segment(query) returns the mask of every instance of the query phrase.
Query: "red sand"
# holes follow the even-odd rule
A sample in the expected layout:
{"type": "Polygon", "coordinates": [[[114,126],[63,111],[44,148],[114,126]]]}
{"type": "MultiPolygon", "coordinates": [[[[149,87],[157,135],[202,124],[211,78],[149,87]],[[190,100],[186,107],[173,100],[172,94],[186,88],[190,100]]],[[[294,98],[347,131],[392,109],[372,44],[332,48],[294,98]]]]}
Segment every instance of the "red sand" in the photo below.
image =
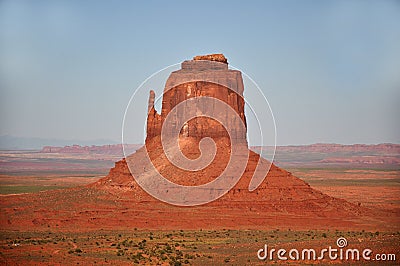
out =
{"type": "MultiPolygon", "coordinates": [[[[193,207],[178,207],[163,203],[152,197],[140,188],[132,177],[124,159],[117,163],[108,176],[91,185],[69,189],[55,190],[32,194],[1,196],[0,227],[4,230],[46,230],[50,227],[63,231],[88,231],[102,229],[129,229],[133,228],[154,229],[213,229],[224,228],[247,229],[272,229],[276,228],[305,229],[333,229],[398,230],[399,213],[377,210],[358,206],[352,203],[326,195],[312,188],[306,183],[284,170],[272,165],[269,173],[259,188],[252,192],[248,192],[248,185],[258,160],[264,160],[252,151],[245,173],[231,191],[216,201],[205,205],[193,207]]],[[[171,179],[185,183],[189,175],[178,172],[167,160],[161,159],[164,164],[164,174],[170,174],[171,179]]],[[[218,154],[224,151],[225,142],[221,141],[217,143],[219,149],[215,161],[207,171],[218,173],[224,162],[218,154]]],[[[147,144],[152,152],[151,156],[162,158],[159,140],[155,139],[147,144]]],[[[184,152],[194,152],[187,147],[193,145],[193,140],[189,140],[185,143],[181,143],[184,152]]]]}

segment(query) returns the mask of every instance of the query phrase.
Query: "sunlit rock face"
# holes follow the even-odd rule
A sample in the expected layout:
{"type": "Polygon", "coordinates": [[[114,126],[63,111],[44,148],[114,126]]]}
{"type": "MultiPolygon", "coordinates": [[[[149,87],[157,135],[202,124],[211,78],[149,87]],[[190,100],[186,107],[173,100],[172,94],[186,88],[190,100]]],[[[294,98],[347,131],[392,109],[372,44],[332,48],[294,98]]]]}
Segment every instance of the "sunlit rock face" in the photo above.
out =
{"type": "Polygon", "coordinates": [[[180,131],[180,136],[187,137],[203,138],[206,137],[216,138],[223,137],[230,137],[232,141],[239,142],[246,142],[246,118],[244,112],[244,102],[243,93],[244,89],[242,76],[240,71],[228,69],[228,64],[226,58],[220,54],[197,56],[192,60],[182,62],[180,70],[171,73],[165,85],[163,97],[161,114],[158,114],[154,108],[154,100],[155,96],[153,91],[150,92],[147,125],[147,137],[146,141],[161,135],[161,130],[166,118],[171,111],[180,104],[184,104],[179,114],[168,120],[168,126],[165,126],[165,136],[176,137],[175,132],[180,131]],[[219,105],[204,101],[196,101],[202,97],[208,97],[222,101],[224,104],[219,105]],[[190,113],[196,112],[196,117],[182,124],[180,120],[190,113]],[[238,116],[233,116],[228,112],[233,110],[238,116]],[[219,116],[224,121],[217,121],[219,116]],[[208,115],[203,115],[206,110],[208,115]],[[243,123],[244,127],[239,126],[243,123]]]}

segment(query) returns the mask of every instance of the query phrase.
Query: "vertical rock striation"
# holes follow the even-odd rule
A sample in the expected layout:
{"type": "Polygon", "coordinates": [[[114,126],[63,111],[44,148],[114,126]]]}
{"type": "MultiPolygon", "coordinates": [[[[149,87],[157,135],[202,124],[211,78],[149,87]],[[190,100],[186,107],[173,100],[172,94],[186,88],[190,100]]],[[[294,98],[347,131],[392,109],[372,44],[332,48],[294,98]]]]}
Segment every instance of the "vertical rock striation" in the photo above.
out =
{"type": "MultiPolygon", "coordinates": [[[[149,104],[149,111],[147,121],[147,136],[146,141],[161,135],[161,129],[168,114],[179,104],[191,98],[197,98],[205,96],[220,100],[229,105],[237,113],[241,120],[240,122],[234,117],[227,115],[227,109],[214,106],[198,106],[192,104],[186,108],[197,109],[206,109],[213,114],[209,117],[196,117],[185,123],[182,128],[173,128],[179,125],[179,117],[176,117],[168,127],[167,135],[173,136],[172,132],[176,132],[180,130],[182,136],[199,138],[208,137],[214,138],[223,137],[227,137],[228,133],[223,125],[210,117],[226,113],[225,126],[235,128],[235,129],[230,135],[233,140],[239,142],[246,142],[246,127],[239,127],[237,124],[243,122],[246,126],[246,120],[244,112],[244,100],[243,95],[244,87],[241,73],[240,71],[228,69],[228,64],[226,58],[221,54],[213,54],[215,55],[197,56],[192,60],[184,61],[181,65],[181,69],[171,73],[165,85],[163,97],[161,114],[157,113],[154,108],[154,92],[150,91],[149,104]]],[[[185,113],[181,113],[183,118],[185,113]]]]}

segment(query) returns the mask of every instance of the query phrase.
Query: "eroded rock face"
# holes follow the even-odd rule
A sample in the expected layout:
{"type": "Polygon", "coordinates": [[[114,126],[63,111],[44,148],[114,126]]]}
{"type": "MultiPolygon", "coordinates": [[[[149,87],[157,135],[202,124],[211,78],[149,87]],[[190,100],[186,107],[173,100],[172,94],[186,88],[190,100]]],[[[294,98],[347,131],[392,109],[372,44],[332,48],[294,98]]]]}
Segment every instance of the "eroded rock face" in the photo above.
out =
{"type": "MultiPolygon", "coordinates": [[[[234,124],[238,122],[247,122],[244,114],[243,83],[240,71],[229,70],[227,64],[215,61],[199,60],[190,60],[182,63],[182,68],[172,73],[166,83],[163,97],[161,115],[154,110],[154,92],[150,92],[147,125],[147,139],[144,147],[117,163],[107,176],[91,186],[114,192],[118,195],[122,192],[129,192],[133,202],[140,204],[147,201],[156,204],[158,198],[152,198],[139,182],[148,180],[154,188],[158,185],[153,177],[159,174],[172,183],[187,186],[202,186],[220,178],[228,167],[231,161],[234,146],[244,147],[246,158],[235,163],[232,168],[241,176],[238,182],[225,194],[216,200],[204,205],[204,207],[190,209],[190,213],[197,211],[207,213],[207,217],[216,218],[218,226],[226,226],[225,214],[234,212],[232,224],[237,225],[238,221],[252,215],[264,225],[269,218],[259,219],[268,214],[277,222],[291,214],[296,224],[299,218],[306,218],[313,224],[322,217],[328,218],[353,217],[361,211],[360,207],[348,202],[331,197],[313,189],[306,183],[283,169],[277,167],[247,148],[246,135],[246,127],[241,129],[234,124]],[[223,102],[227,108],[232,108],[241,121],[236,121],[231,117],[227,120],[234,130],[231,135],[231,139],[245,141],[246,145],[233,145],[228,138],[224,137],[226,133],[221,125],[209,118],[198,117],[179,128],[179,151],[192,161],[202,156],[199,143],[202,137],[209,136],[215,140],[216,152],[214,159],[207,167],[193,171],[172,162],[177,153],[173,153],[171,157],[167,156],[168,148],[164,149],[161,137],[161,127],[175,107],[192,99],[201,98],[207,95],[223,102]],[[271,166],[256,190],[248,190],[260,165],[271,166]],[[240,172],[240,166],[244,166],[244,172],[240,172]]],[[[156,214],[151,216],[151,220],[158,220],[166,207],[163,205],[151,205],[156,214]]],[[[167,214],[172,217],[177,213],[185,213],[180,209],[169,207],[167,214]]],[[[174,193],[175,186],[171,185],[163,192],[179,196],[181,193],[174,193]]],[[[195,103],[187,106],[186,112],[203,108],[195,103]]],[[[215,110],[214,106],[206,106],[210,111],[225,114],[225,110],[215,110]]],[[[216,191],[212,189],[203,189],[204,195],[211,195],[216,191]]],[[[177,124],[178,118],[169,123],[172,130],[177,124]]],[[[199,218],[197,212],[193,217],[199,218]]]]}
{"type": "Polygon", "coordinates": [[[185,103],[185,110],[170,121],[166,128],[168,137],[176,137],[173,132],[180,131],[181,136],[198,138],[209,137],[214,138],[230,136],[234,142],[246,142],[246,120],[244,112],[244,102],[243,93],[244,89],[242,77],[240,71],[228,69],[227,59],[222,55],[210,55],[208,56],[197,56],[192,60],[184,61],[181,65],[181,69],[172,73],[167,80],[164,90],[161,114],[157,113],[154,108],[154,92],[150,91],[149,104],[149,111],[147,121],[147,136],[146,141],[161,135],[161,129],[169,113],[181,103],[185,103]],[[202,102],[186,101],[190,99],[198,99],[205,96],[222,101],[224,106],[202,102]],[[193,110],[197,110],[198,117],[191,119],[181,126],[180,119],[193,110]],[[228,113],[229,105],[236,112],[237,117],[228,113]],[[217,121],[209,117],[223,117],[223,123],[217,121]],[[207,117],[201,115],[205,109],[208,113],[207,117]],[[234,128],[228,135],[226,128],[234,128]],[[244,123],[244,127],[239,127],[240,123],[244,123]]]}
{"type": "Polygon", "coordinates": [[[227,58],[222,54],[212,54],[208,55],[204,55],[196,56],[192,59],[195,60],[200,60],[215,61],[227,64],[227,58]]]}

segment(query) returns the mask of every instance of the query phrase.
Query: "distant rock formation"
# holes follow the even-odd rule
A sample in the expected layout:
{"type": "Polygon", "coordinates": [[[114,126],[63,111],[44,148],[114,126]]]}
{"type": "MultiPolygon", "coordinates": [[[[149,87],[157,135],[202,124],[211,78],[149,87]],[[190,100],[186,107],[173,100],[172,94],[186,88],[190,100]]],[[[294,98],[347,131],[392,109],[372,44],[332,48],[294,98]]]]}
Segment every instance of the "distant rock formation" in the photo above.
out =
{"type": "Polygon", "coordinates": [[[277,151],[310,152],[326,152],[330,153],[339,152],[352,152],[356,153],[361,152],[367,152],[370,154],[380,154],[384,155],[391,154],[400,155],[400,144],[387,143],[377,144],[357,144],[345,145],[341,144],[319,143],[315,144],[305,145],[295,145],[281,146],[277,146],[277,151]]]}
{"type": "Polygon", "coordinates": [[[40,152],[43,153],[55,153],[76,154],[101,154],[118,155],[123,157],[123,148],[128,149],[132,152],[140,148],[143,145],[137,144],[124,144],[124,148],[122,144],[115,144],[111,145],[107,145],[95,146],[96,145],[88,146],[84,146],[76,145],[60,147],[50,146],[44,146],[40,152]]]}
{"type": "Polygon", "coordinates": [[[353,156],[348,158],[336,157],[332,157],[321,160],[321,163],[330,164],[339,164],[343,165],[344,164],[353,165],[357,164],[370,165],[400,165],[400,158],[396,157],[384,156],[353,156]]]}

